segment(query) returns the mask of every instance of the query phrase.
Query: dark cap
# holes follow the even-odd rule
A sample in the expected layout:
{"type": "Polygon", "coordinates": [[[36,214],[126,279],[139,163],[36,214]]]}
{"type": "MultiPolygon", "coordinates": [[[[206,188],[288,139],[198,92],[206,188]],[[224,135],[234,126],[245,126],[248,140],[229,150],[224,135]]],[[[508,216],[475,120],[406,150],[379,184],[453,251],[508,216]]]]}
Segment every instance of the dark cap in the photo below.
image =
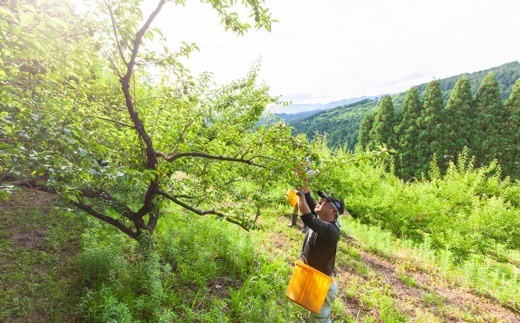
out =
{"type": "Polygon", "coordinates": [[[334,198],[332,195],[328,195],[322,191],[318,191],[318,195],[322,198],[326,199],[332,206],[337,212],[337,216],[343,214],[344,210],[344,201],[339,199],[334,198]]]}

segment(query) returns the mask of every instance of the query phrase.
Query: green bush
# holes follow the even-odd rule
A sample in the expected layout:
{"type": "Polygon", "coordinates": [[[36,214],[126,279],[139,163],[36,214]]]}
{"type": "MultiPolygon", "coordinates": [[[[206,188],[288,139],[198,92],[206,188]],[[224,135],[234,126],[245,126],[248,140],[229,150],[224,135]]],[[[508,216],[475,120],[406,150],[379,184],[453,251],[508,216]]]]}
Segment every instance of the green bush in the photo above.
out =
{"type": "Polygon", "coordinates": [[[118,251],[108,248],[99,248],[86,249],[80,256],[80,267],[82,271],[82,275],[88,287],[98,287],[103,284],[109,283],[115,279],[120,271],[124,270],[125,263],[121,255],[116,252],[118,251]]]}
{"type": "Polygon", "coordinates": [[[251,275],[241,287],[232,293],[231,298],[231,309],[230,316],[234,322],[285,322],[294,320],[299,309],[284,296],[291,273],[291,267],[284,261],[278,259],[274,261],[264,261],[254,274],[251,275]]]}
{"type": "Polygon", "coordinates": [[[132,322],[132,316],[127,305],[117,300],[110,288],[103,286],[99,291],[89,291],[83,298],[82,305],[85,315],[85,320],[88,322],[132,322]]]}
{"type": "Polygon", "coordinates": [[[458,163],[450,166],[445,176],[442,177],[433,164],[430,180],[424,179],[413,182],[404,182],[386,170],[387,166],[379,160],[366,159],[366,155],[353,155],[339,151],[333,154],[324,150],[320,174],[310,183],[313,189],[322,189],[332,192],[345,199],[346,209],[355,217],[368,224],[373,224],[389,230],[398,238],[409,238],[419,242],[429,239],[432,247],[439,249],[449,249],[455,254],[455,260],[466,259],[471,253],[493,253],[499,244],[508,249],[520,249],[520,210],[518,206],[520,193],[520,185],[513,183],[508,179],[501,180],[499,167],[494,163],[486,167],[474,168],[472,160],[464,152],[458,159],[458,163]]]}

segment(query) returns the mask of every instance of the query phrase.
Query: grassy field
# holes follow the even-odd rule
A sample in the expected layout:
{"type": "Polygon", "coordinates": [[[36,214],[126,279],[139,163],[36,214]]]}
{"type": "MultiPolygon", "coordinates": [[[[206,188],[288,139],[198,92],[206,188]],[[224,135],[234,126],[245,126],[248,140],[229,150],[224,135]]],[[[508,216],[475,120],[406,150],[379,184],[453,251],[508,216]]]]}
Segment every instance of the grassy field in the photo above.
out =
{"type": "MultiPolygon", "coordinates": [[[[283,296],[291,274],[291,263],[299,252],[304,237],[298,228],[288,228],[290,208],[282,205],[262,217],[260,230],[248,233],[228,223],[211,218],[202,218],[173,208],[163,216],[155,234],[155,249],[143,260],[137,243],[127,239],[111,228],[58,209],[52,196],[25,189],[0,205],[0,264],[2,289],[0,293],[0,321],[17,322],[57,321],[61,322],[84,321],[247,322],[305,322],[306,312],[283,296]]],[[[510,261],[499,263],[484,256],[472,257],[458,264],[449,252],[433,251],[427,241],[420,245],[393,237],[390,233],[345,217],[337,257],[337,281],[340,293],[333,306],[333,321],[338,322],[520,322],[520,279],[517,254],[505,255],[510,261]]]]}

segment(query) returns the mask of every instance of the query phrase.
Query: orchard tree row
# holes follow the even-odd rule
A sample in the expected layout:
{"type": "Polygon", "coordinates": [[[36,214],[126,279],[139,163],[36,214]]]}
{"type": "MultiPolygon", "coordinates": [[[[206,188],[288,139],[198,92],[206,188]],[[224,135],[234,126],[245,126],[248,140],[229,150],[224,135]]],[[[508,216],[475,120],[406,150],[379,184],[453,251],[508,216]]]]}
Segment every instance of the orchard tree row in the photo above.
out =
{"type": "Polygon", "coordinates": [[[411,88],[407,93],[399,113],[396,113],[391,97],[387,95],[381,99],[376,113],[366,115],[362,122],[358,137],[358,145],[362,150],[371,149],[383,145],[396,150],[394,162],[397,175],[406,180],[422,176],[427,173],[430,163],[434,160],[442,171],[446,170],[450,162],[455,162],[458,155],[467,147],[469,156],[474,156],[476,166],[488,165],[495,160],[499,163],[503,176],[519,177],[520,165],[520,79],[517,80],[509,97],[504,103],[501,97],[499,86],[493,73],[489,73],[482,81],[475,95],[472,93],[468,79],[463,76],[459,78],[446,104],[443,100],[439,81],[433,81],[428,84],[424,98],[420,97],[417,88],[411,88]]]}

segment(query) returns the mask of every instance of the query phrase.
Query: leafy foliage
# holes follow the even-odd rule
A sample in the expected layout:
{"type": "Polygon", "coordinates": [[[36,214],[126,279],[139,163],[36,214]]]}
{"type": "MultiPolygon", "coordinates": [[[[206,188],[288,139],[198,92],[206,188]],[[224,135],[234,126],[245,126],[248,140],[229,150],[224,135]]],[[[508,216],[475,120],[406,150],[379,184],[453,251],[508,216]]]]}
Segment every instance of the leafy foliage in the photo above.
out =
{"type": "Polygon", "coordinates": [[[482,82],[481,87],[473,100],[469,80],[464,76],[459,79],[446,105],[444,105],[439,81],[433,81],[428,84],[422,108],[416,90],[411,89],[407,95],[400,114],[386,122],[388,128],[397,123],[393,128],[398,139],[393,145],[390,131],[383,137],[375,131],[376,124],[381,129],[377,116],[385,111],[388,116],[390,108],[381,106],[373,122],[368,115],[364,120],[361,140],[369,142],[368,147],[381,143],[394,147],[398,152],[395,165],[396,174],[406,180],[427,176],[429,166],[432,161],[438,165],[441,172],[445,174],[450,161],[457,162],[457,157],[465,148],[470,156],[476,156],[476,166],[485,166],[497,160],[500,165],[505,165],[505,171],[501,174],[516,179],[518,175],[513,165],[516,159],[515,124],[514,91],[509,100],[509,107],[505,109],[501,100],[498,84],[493,74],[489,74],[482,82]],[[366,129],[371,129],[366,139],[366,129]],[[382,142],[382,138],[386,138],[386,142],[382,142]]]}
{"type": "Polygon", "coordinates": [[[420,166],[419,154],[416,153],[420,145],[419,141],[420,129],[421,129],[418,125],[422,111],[422,103],[419,97],[417,89],[414,87],[408,91],[402,109],[401,119],[397,126],[396,134],[400,151],[397,157],[397,170],[402,178],[410,178],[420,166]]]}
{"type": "MultiPolygon", "coordinates": [[[[518,78],[520,78],[520,62],[514,61],[486,70],[480,71],[453,76],[445,79],[440,80],[443,99],[446,101],[449,97],[455,85],[461,77],[468,78],[472,93],[476,93],[484,78],[490,73],[494,73],[499,84],[502,99],[506,99],[511,94],[513,86],[518,78]]],[[[427,84],[421,84],[417,88],[421,94],[424,94],[427,84]]]]}
{"type": "MultiPolygon", "coordinates": [[[[473,125],[475,114],[472,94],[469,81],[466,77],[461,77],[457,82],[446,105],[444,114],[445,118],[442,136],[443,140],[443,148],[442,152],[446,159],[452,159],[465,147],[470,147],[470,140],[472,140],[472,134],[474,131],[473,125]]],[[[472,150],[468,152],[472,155],[472,150]]]]}
{"type": "MultiPolygon", "coordinates": [[[[419,162],[417,166],[420,167],[414,171],[415,175],[428,172],[427,171],[429,163],[435,155],[438,158],[442,156],[442,142],[445,137],[443,137],[443,125],[446,121],[444,114],[444,104],[441,92],[439,81],[431,81],[427,87],[422,110],[417,121],[417,127],[419,132],[417,140],[418,144],[416,153],[418,156],[419,162]]],[[[454,140],[450,138],[447,140],[454,140]]]]}
{"type": "MultiPolygon", "coordinates": [[[[357,220],[347,227],[373,249],[383,254],[392,248],[395,235],[417,244],[422,253],[443,264],[448,276],[455,272],[454,261],[467,276],[470,285],[510,306],[518,306],[518,279],[514,267],[495,263],[516,261],[507,256],[520,248],[520,189],[517,183],[502,177],[496,161],[480,168],[466,151],[448,165],[445,175],[434,161],[430,167],[429,179],[405,182],[386,170],[392,151],[384,147],[354,155],[345,147],[331,151],[324,143],[335,134],[308,142],[304,135],[292,136],[290,127],[282,123],[257,125],[265,106],[274,101],[265,86],[258,85],[256,68],[241,79],[216,89],[209,75],[192,76],[178,61],[197,47],[186,43],[178,53],[142,51],[160,32],[148,28],[164,0],[144,23],[138,1],[110,1],[96,8],[94,18],[80,19],[64,1],[18,1],[1,6],[0,97],[1,146],[0,173],[3,192],[19,184],[58,194],[63,200],[103,221],[88,217],[70,226],[83,226],[82,249],[79,259],[83,287],[87,289],[80,306],[86,321],[292,321],[304,319],[282,294],[289,276],[288,255],[269,256],[259,248],[265,235],[250,235],[225,221],[247,228],[255,227],[257,219],[283,199],[277,192],[302,183],[302,179],[293,169],[307,166],[317,174],[308,180],[311,187],[324,189],[346,199],[347,208],[357,220]],[[149,64],[164,73],[158,82],[150,82],[149,64]],[[489,254],[494,260],[493,266],[481,254],[489,254]],[[114,234],[112,225],[121,231],[114,234]]],[[[383,98],[373,124],[367,121],[363,133],[374,133],[374,145],[412,143],[414,118],[420,107],[419,95],[411,89],[400,120],[403,126],[394,127],[394,109],[391,97],[383,98]],[[394,140],[393,131],[397,129],[403,141],[394,140]]],[[[383,320],[405,320],[385,284],[376,284],[375,288],[359,288],[364,306],[377,309],[383,320]]],[[[228,29],[240,34],[254,25],[243,22],[230,8],[236,1],[209,1],[228,29]]],[[[439,84],[432,83],[418,120],[427,125],[434,117],[424,111],[439,111],[439,84]]],[[[270,13],[256,1],[240,2],[251,11],[255,26],[270,29],[270,13]]],[[[513,129],[518,122],[518,81],[506,105],[504,123],[513,129]]],[[[44,247],[50,250],[61,247],[60,235],[69,228],[55,227],[44,247]]],[[[484,83],[478,102],[496,98],[496,86],[492,78],[484,83]]],[[[357,260],[357,264],[341,263],[369,273],[343,243],[338,259],[357,260]]],[[[41,253],[42,264],[55,263],[54,258],[41,253]]],[[[517,142],[516,132],[506,132],[510,144],[517,142]]],[[[34,253],[20,253],[30,264],[34,253]]],[[[371,111],[373,101],[358,104],[371,111]]],[[[15,314],[23,302],[14,298],[15,314]]],[[[427,302],[438,303],[439,299],[432,293],[427,302]]],[[[518,160],[513,158],[507,165],[513,170],[518,160]]],[[[1,250],[12,257],[10,245],[1,250]]],[[[327,120],[325,112],[315,120],[327,120]]],[[[11,301],[10,290],[2,295],[11,301]]],[[[33,215],[42,222],[43,213],[33,215]]],[[[1,316],[9,320],[11,311],[1,316]]]]}
{"type": "Polygon", "coordinates": [[[506,120],[505,112],[498,83],[494,74],[490,72],[483,80],[475,98],[475,107],[476,117],[473,123],[475,131],[471,139],[475,141],[471,146],[475,151],[478,164],[487,164],[495,159],[502,160],[502,155],[505,149],[504,140],[504,133],[503,128],[506,120]]]}
{"type": "Polygon", "coordinates": [[[394,129],[395,124],[396,126],[396,118],[394,112],[394,107],[390,96],[384,96],[381,100],[378,107],[378,111],[374,118],[374,122],[371,129],[369,134],[370,138],[368,146],[371,149],[384,144],[391,147],[396,147],[396,135],[394,129]]]}
{"type": "Polygon", "coordinates": [[[501,165],[505,174],[510,174],[514,178],[520,178],[520,145],[518,144],[520,141],[520,134],[518,130],[518,126],[520,123],[520,77],[514,85],[512,92],[505,104],[505,108],[506,120],[504,126],[504,135],[506,139],[506,144],[503,153],[503,159],[501,165]]]}
{"type": "MultiPolygon", "coordinates": [[[[50,11],[47,2],[29,2],[14,3],[1,12],[11,23],[2,35],[10,50],[2,51],[1,61],[7,78],[0,90],[3,130],[2,182],[17,185],[28,185],[57,194],[73,205],[91,215],[116,227],[136,240],[145,231],[153,233],[164,201],[170,201],[200,215],[215,214],[246,229],[253,227],[263,205],[269,202],[260,195],[276,181],[285,180],[288,172],[298,163],[292,156],[306,156],[308,147],[304,139],[292,137],[290,129],[282,123],[254,127],[266,106],[276,100],[269,96],[267,87],[256,84],[256,67],[245,77],[221,88],[214,88],[209,73],[194,77],[180,63],[179,58],[188,55],[196,46],[186,44],[175,54],[166,49],[155,53],[148,46],[159,32],[149,27],[166,1],[158,1],[156,9],[144,20],[139,1],[114,1],[101,3],[93,9],[93,18],[76,16],[68,2],[53,2],[50,11]],[[158,83],[150,82],[150,66],[162,73],[158,83]],[[100,56],[91,55],[99,50],[100,56]]],[[[240,34],[254,26],[240,20],[227,1],[210,1],[226,28],[240,34]]],[[[270,29],[271,17],[259,1],[243,1],[242,6],[252,11],[255,27],[270,29]]]]}
{"type": "Polygon", "coordinates": [[[207,219],[186,217],[179,208],[168,208],[168,215],[158,226],[155,235],[155,248],[142,252],[137,252],[138,243],[121,234],[110,234],[108,227],[97,224],[90,227],[84,235],[84,252],[80,255],[83,275],[89,289],[82,299],[82,309],[86,319],[91,321],[108,320],[171,321],[184,320],[204,322],[221,321],[256,321],[268,316],[275,322],[293,319],[295,306],[289,304],[283,293],[289,274],[289,267],[279,259],[273,262],[258,247],[261,237],[247,234],[236,227],[213,216],[207,219]],[[104,271],[103,277],[98,275],[104,271]],[[282,301],[285,305],[279,306],[282,301]]]}
{"type": "MultiPolygon", "coordinates": [[[[458,157],[458,164],[451,163],[446,176],[442,177],[433,166],[430,176],[432,181],[424,180],[405,184],[397,177],[386,172],[382,165],[373,167],[369,160],[363,159],[355,162],[339,164],[327,170],[331,183],[319,182],[322,186],[346,198],[346,207],[353,216],[366,223],[375,224],[392,231],[398,237],[408,237],[420,242],[428,238],[436,248],[447,248],[462,258],[471,253],[492,253],[499,244],[513,250],[519,247],[518,233],[519,223],[517,200],[513,192],[518,192],[518,184],[511,183],[508,179],[501,181],[496,162],[488,167],[475,168],[473,159],[468,158],[467,151],[458,157]]],[[[339,158],[348,159],[347,155],[339,158]]]]}
{"type": "Polygon", "coordinates": [[[360,129],[357,140],[358,145],[362,151],[365,151],[368,147],[370,140],[370,132],[372,128],[374,121],[375,117],[375,113],[368,113],[363,119],[362,123],[361,124],[360,129]]]}

